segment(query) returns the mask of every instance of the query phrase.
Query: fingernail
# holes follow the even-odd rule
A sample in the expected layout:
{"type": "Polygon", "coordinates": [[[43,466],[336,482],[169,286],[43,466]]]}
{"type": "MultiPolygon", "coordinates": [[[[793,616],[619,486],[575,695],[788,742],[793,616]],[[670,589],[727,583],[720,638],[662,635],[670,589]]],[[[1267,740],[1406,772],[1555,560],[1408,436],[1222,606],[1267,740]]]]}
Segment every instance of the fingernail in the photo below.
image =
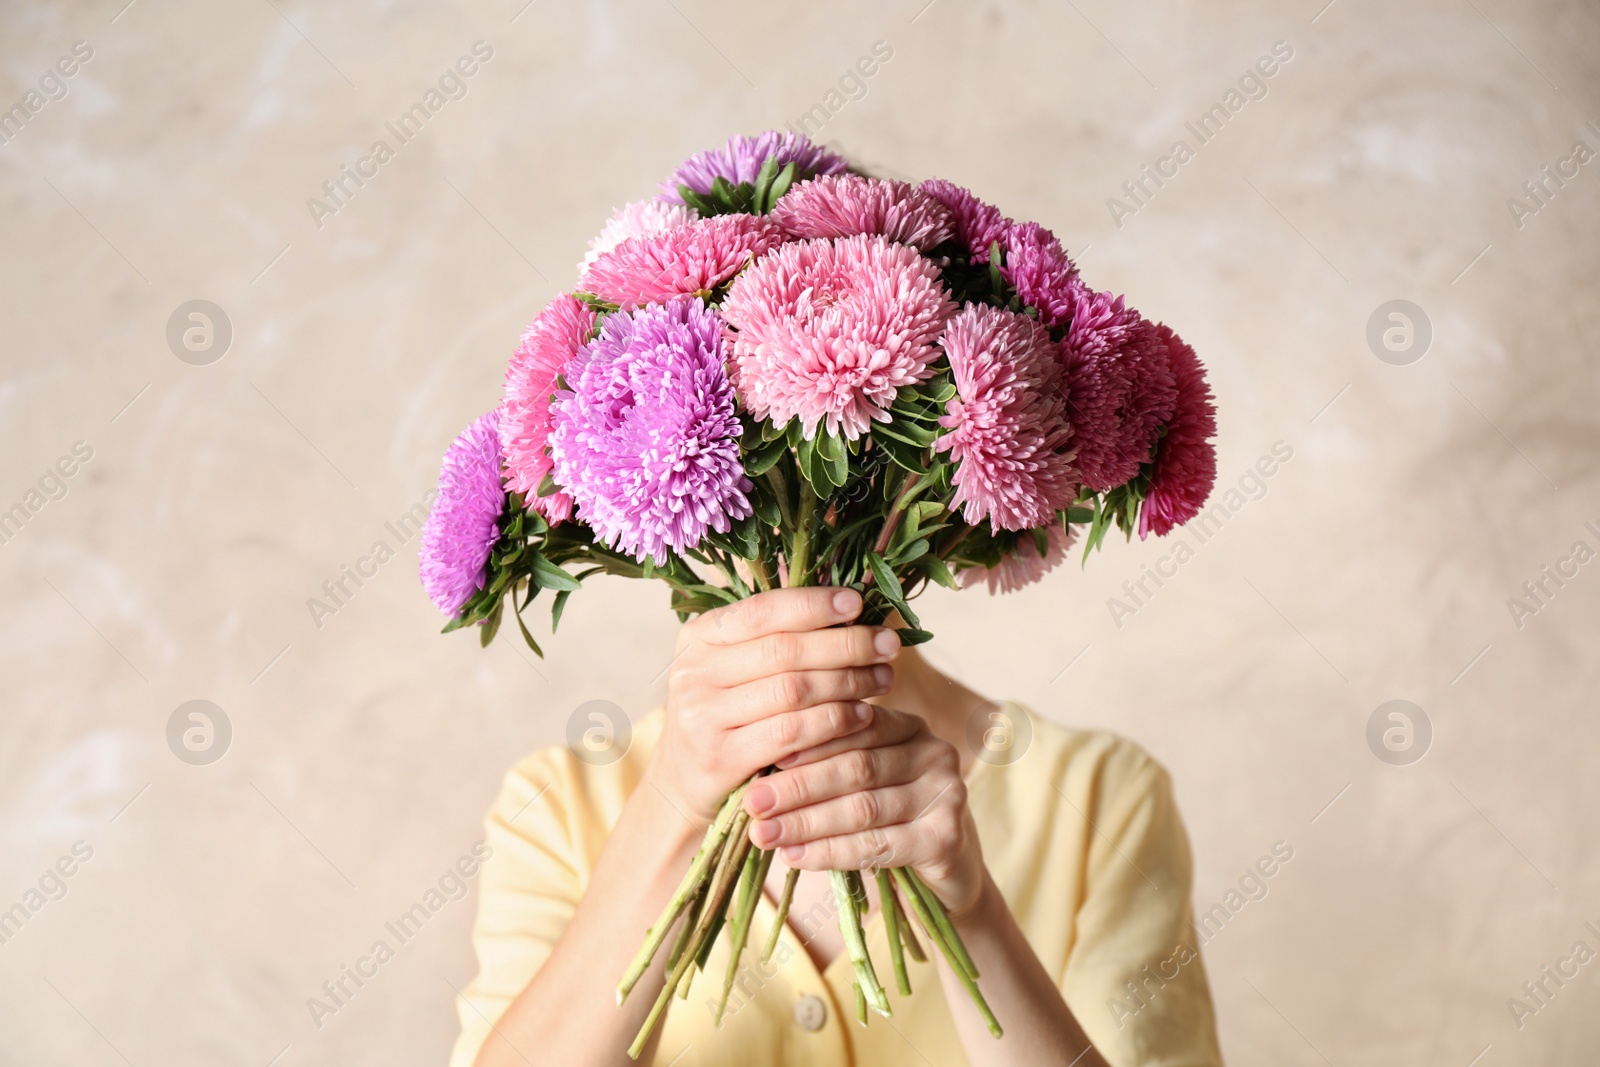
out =
{"type": "Polygon", "coordinates": [[[873,713],[872,705],[865,702],[857,702],[853,707],[851,712],[852,716],[858,724],[864,724],[870,721],[873,713]]]}
{"type": "Polygon", "coordinates": [[[881,689],[886,690],[891,686],[894,675],[893,669],[887,665],[879,665],[873,668],[874,676],[875,681],[881,689]]]}
{"type": "Polygon", "coordinates": [[[790,845],[782,848],[779,852],[780,858],[788,865],[792,866],[803,860],[805,853],[805,845],[790,845]]]}
{"type": "Polygon", "coordinates": [[[834,594],[832,601],[835,610],[841,615],[847,617],[854,617],[859,611],[861,607],[861,596],[856,591],[849,589],[842,589],[834,594]]]}
{"type": "Polygon", "coordinates": [[[750,831],[750,836],[753,843],[759,847],[766,848],[775,842],[781,835],[781,828],[776,821],[760,821],[753,824],[750,831]]]}
{"type": "Polygon", "coordinates": [[[746,808],[754,815],[759,816],[771,810],[775,805],[777,799],[775,791],[769,784],[759,783],[746,790],[746,808]]]}
{"type": "Polygon", "coordinates": [[[885,657],[889,657],[895,654],[901,647],[901,642],[897,633],[890,629],[882,629],[873,637],[873,645],[878,654],[885,657]]]}

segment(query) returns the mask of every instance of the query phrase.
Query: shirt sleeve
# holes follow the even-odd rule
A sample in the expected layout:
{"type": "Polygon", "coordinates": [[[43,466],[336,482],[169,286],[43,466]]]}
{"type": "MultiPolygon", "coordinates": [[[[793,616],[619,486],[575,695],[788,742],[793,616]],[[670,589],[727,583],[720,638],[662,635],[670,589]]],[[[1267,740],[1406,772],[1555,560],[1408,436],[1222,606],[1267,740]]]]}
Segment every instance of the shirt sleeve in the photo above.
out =
{"type": "Polygon", "coordinates": [[[1098,1050],[1115,1067],[1221,1067],[1211,996],[1193,927],[1191,853],[1166,770],[1135,746],[1124,743],[1106,756],[1093,780],[1061,793],[1081,805],[1090,825],[1082,901],[1062,983],[1062,993],[1098,1050]]]}
{"type": "Polygon", "coordinates": [[[534,755],[509,772],[486,820],[486,841],[493,851],[482,867],[479,905],[472,938],[480,970],[457,1000],[461,1029],[449,1067],[470,1067],[493,1025],[550,956],[578,906],[583,890],[582,864],[575,843],[569,799],[569,776],[559,759],[547,752],[534,755]]]}

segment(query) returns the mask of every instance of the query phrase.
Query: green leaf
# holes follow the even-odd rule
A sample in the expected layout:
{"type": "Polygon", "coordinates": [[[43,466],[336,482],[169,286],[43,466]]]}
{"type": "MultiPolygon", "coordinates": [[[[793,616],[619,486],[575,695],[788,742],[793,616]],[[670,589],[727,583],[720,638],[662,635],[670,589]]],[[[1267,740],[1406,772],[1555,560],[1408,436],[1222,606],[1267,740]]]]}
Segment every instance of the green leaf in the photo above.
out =
{"type": "Polygon", "coordinates": [[[909,627],[897,628],[897,633],[900,637],[902,646],[909,647],[925,643],[933,638],[934,634],[924,629],[909,627]]]}
{"type": "Polygon", "coordinates": [[[532,576],[541,588],[570,591],[580,588],[582,584],[569,573],[546,560],[542,555],[535,555],[532,560],[532,576]]]}
{"type": "Polygon", "coordinates": [[[880,429],[883,424],[876,424],[874,430],[874,442],[896,465],[913,474],[924,474],[928,468],[924,448],[886,435],[880,435],[880,429]]]}
{"type": "Polygon", "coordinates": [[[911,542],[894,555],[894,566],[901,566],[923,556],[929,552],[930,545],[927,539],[921,538],[911,542]]]}
{"type": "Polygon", "coordinates": [[[995,240],[990,243],[988,265],[992,292],[997,297],[1001,296],[1005,290],[1004,280],[1000,269],[1002,265],[1002,253],[999,241],[995,240]]]}
{"type": "Polygon", "coordinates": [[[754,191],[752,209],[755,214],[765,214],[772,206],[767,194],[778,172],[776,155],[769,155],[764,161],[753,184],[754,191]]]}
{"type": "Polygon", "coordinates": [[[1092,521],[1094,516],[1094,510],[1089,508],[1076,506],[1065,509],[1065,522],[1069,524],[1074,523],[1087,523],[1092,521]]]}
{"type": "Polygon", "coordinates": [[[929,554],[918,559],[917,566],[921,571],[934,581],[941,585],[951,589],[961,589],[960,583],[950,571],[944,561],[937,556],[929,554]]]}
{"type": "Polygon", "coordinates": [[[795,164],[792,160],[778,172],[769,189],[766,198],[768,211],[788,192],[796,177],[796,169],[795,164]]]}
{"type": "Polygon", "coordinates": [[[907,604],[901,584],[893,571],[876,552],[869,551],[866,556],[867,562],[879,591],[890,604],[897,609],[906,622],[916,627],[919,621],[907,604]]]}
{"type": "Polygon", "coordinates": [[[765,442],[753,449],[747,448],[743,460],[743,464],[747,475],[752,478],[758,478],[778,462],[788,450],[788,444],[783,438],[765,442]]]}
{"type": "Polygon", "coordinates": [[[514,612],[518,626],[524,640],[531,650],[542,659],[544,659],[542,650],[531,634],[521,616],[520,612],[514,612]]]}
{"type": "Polygon", "coordinates": [[[554,480],[553,472],[547,472],[540,482],[536,490],[536,495],[542,498],[551,496],[559,492],[559,487],[554,480]]]}
{"type": "Polygon", "coordinates": [[[552,606],[551,621],[552,634],[555,633],[563,613],[566,602],[572,590],[562,590],[556,593],[552,606]]]}
{"type": "Polygon", "coordinates": [[[494,608],[486,618],[484,623],[480,630],[480,647],[486,647],[492,642],[498,631],[503,612],[504,600],[496,601],[494,608]]]}

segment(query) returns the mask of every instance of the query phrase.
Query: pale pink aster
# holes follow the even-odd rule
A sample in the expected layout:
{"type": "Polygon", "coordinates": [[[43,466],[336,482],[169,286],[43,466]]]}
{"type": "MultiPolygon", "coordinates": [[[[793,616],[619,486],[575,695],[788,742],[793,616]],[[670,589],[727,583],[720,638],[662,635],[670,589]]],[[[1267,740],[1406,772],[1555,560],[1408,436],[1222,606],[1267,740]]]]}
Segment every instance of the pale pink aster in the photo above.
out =
{"type": "Polygon", "coordinates": [[[588,268],[602,255],[628,239],[647,236],[686,225],[698,218],[697,212],[685,205],[667,203],[654,199],[631,202],[618,209],[607,222],[599,234],[590,240],[584,261],[577,266],[580,272],[588,268]]]}
{"type": "Polygon", "coordinates": [[[1041,579],[1048,572],[1065,559],[1067,550],[1075,538],[1075,534],[1064,530],[1060,522],[1053,522],[1046,527],[1047,549],[1043,557],[1039,553],[1031,533],[1025,532],[1018,538],[1014,550],[1003,555],[997,565],[991,568],[975,567],[962,570],[958,577],[964,589],[985,582],[991,595],[1014,592],[1041,579]]]}
{"type": "Polygon", "coordinates": [[[1109,292],[1095,292],[1078,285],[1073,300],[1075,308],[1071,326],[1061,346],[1066,370],[1067,414],[1075,429],[1076,465],[1085,485],[1098,492],[1114,488],[1137,476],[1142,464],[1149,462],[1160,426],[1172,415],[1178,389],[1168,359],[1168,349],[1156,326],[1109,292]]]}
{"type": "Polygon", "coordinates": [[[1016,290],[1021,301],[1039,311],[1041,320],[1051,327],[1063,326],[1071,320],[1075,305],[1075,297],[1082,288],[1076,267],[1052,232],[1036,223],[1010,224],[1002,243],[1005,249],[1005,262],[1001,274],[1016,290]]]}
{"type": "Polygon", "coordinates": [[[955,235],[960,244],[967,248],[971,262],[988,263],[991,244],[1005,237],[1009,221],[997,208],[979,199],[967,189],[943,179],[927,179],[918,186],[918,190],[933,197],[951,211],[955,226],[955,235]]]}
{"type": "Polygon", "coordinates": [[[499,419],[499,435],[505,458],[508,489],[524,494],[527,505],[553,523],[566,521],[572,514],[572,498],[562,491],[540,498],[536,491],[552,467],[547,447],[551,431],[551,401],[558,379],[580,347],[587,343],[594,331],[595,317],[591,310],[570,294],[560,294],[528,325],[508,367],[499,419]]]}
{"type": "Polygon", "coordinates": [[[770,216],[795,238],[834,238],[865,234],[876,234],[927,251],[951,238],[954,225],[951,211],[936,199],[904,182],[846,174],[817,177],[795,185],[773,208],[770,216]]]}
{"type": "Polygon", "coordinates": [[[746,408],[757,417],[785,424],[798,416],[808,439],[823,425],[829,433],[856,439],[875,421],[889,421],[888,408],[900,387],[927,379],[939,351],[935,343],[955,308],[934,264],[910,247],[873,235],[858,235],[831,242],[824,239],[790,242],[763,257],[733,283],[720,309],[734,338],[733,381],[746,408]]]}
{"type": "Polygon", "coordinates": [[[419,568],[422,585],[433,603],[444,613],[453,617],[485,585],[488,558],[499,537],[498,522],[504,510],[506,497],[501,480],[502,460],[497,429],[497,411],[491,411],[479,417],[456,438],[445,454],[439,479],[438,492],[422,531],[419,553],[419,568]]]}
{"type": "Polygon", "coordinates": [[[1075,499],[1078,484],[1069,442],[1073,432],[1064,415],[1060,356],[1045,327],[1029,316],[985,305],[968,305],[950,321],[941,342],[949,360],[957,392],[939,421],[947,430],[934,445],[957,463],[951,509],[962,508],[964,521],[973,526],[987,518],[996,530],[1020,530],[1044,525],[1075,499]]]}
{"type": "Polygon", "coordinates": [[[694,295],[705,295],[786,238],[781,228],[767,217],[733,214],[703,219],[643,237],[629,238],[597,257],[579,281],[583,290],[625,307],[661,302],[694,295]]]}
{"type": "Polygon", "coordinates": [[[814,144],[805,135],[790,131],[767,131],[756,136],[736,135],[721,147],[701,152],[684,161],[660,187],[663,191],[658,198],[666,202],[682,203],[678,186],[685,185],[698,194],[709,193],[716,178],[723,177],[733,186],[755,181],[766,159],[773,156],[779,169],[793,161],[798,179],[820,174],[836,174],[849,170],[846,161],[834,152],[814,144]]]}
{"type": "Polygon", "coordinates": [[[1193,349],[1165,325],[1159,325],[1156,332],[1168,349],[1168,361],[1175,377],[1177,392],[1174,410],[1158,444],[1150,489],[1141,509],[1139,527],[1141,539],[1152,533],[1161,536],[1194,517],[1206,501],[1215,482],[1217,468],[1215,451],[1209,440],[1216,432],[1215,406],[1203,367],[1193,349]]]}

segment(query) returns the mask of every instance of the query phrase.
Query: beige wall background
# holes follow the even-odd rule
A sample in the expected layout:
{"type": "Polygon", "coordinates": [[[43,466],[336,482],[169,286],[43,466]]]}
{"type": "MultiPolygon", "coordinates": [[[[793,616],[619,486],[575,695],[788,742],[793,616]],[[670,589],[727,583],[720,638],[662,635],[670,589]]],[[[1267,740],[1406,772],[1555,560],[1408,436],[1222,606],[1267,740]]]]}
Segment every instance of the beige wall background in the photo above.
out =
{"type": "Polygon", "coordinates": [[[603,698],[638,716],[656,702],[675,627],[661,587],[603,579],[574,600],[542,663],[515,645],[444,637],[415,579],[415,547],[384,527],[424,496],[450,437],[492,403],[521,326],[561,287],[612,205],[645,196],[682,156],[726,138],[832,110],[819,136],[884,175],[949,177],[1061,234],[1089,279],[1176,326],[1207,359],[1220,402],[1220,490],[1282,442],[1294,453],[1227,520],[1136,612],[1116,620],[1107,603],[1177,543],[1121,544],[1015,597],[930,595],[931,656],[978,688],[1069,724],[1115,729],[1144,743],[1173,773],[1197,857],[1196,907],[1210,909],[1280,840],[1294,856],[1204,949],[1232,1064],[1578,1064],[1600,1059],[1600,963],[1587,963],[1541,1007],[1521,989],[1584,943],[1600,950],[1595,698],[1600,562],[1588,562],[1519,620],[1507,602],[1582,543],[1600,551],[1595,405],[1600,161],[1558,185],[1541,171],[1599,143],[1600,31],[1593,5],[1505,0],[930,3],[755,5],[689,0],[624,4],[99,1],[0,8],[0,106],[19,100],[79,40],[94,54],[0,151],[4,360],[0,389],[0,509],[19,503],[78,441],[93,457],[0,548],[0,909],[25,900],[62,856],[93,851],[0,950],[0,1064],[311,1065],[442,1062],[455,1031],[453,991],[471,976],[471,899],[448,902],[336,1015],[315,1026],[305,1003],[471,848],[502,772],[525,751],[561,741],[574,708],[603,698]],[[419,134],[320,227],[305,204],[480,39],[494,54],[419,134]],[[1116,225],[1106,201],[1158,159],[1279,40],[1294,56],[1143,206],[1116,225]],[[233,339],[209,366],[180,362],[165,340],[169,315],[194,298],[223,308],[233,339]],[[166,741],[175,708],[198,698],[223,708],[233,734],[220,760],[182,763],[166,741]],[[1413,701],[1432,727],[1422,759],[1394,766],[1368,746],[1368,718],[1390,699],[1413,701]],[[1433,336],[1420,360],[1380,362],[1365,335],[1376,308],[1398,298],[1421,307],[1433,336]],[[305,602],[383,538],[397,555],[319,627],[305,602]],[[851,98],[839,79],[880,40],[894,54],[851,98]]]}

